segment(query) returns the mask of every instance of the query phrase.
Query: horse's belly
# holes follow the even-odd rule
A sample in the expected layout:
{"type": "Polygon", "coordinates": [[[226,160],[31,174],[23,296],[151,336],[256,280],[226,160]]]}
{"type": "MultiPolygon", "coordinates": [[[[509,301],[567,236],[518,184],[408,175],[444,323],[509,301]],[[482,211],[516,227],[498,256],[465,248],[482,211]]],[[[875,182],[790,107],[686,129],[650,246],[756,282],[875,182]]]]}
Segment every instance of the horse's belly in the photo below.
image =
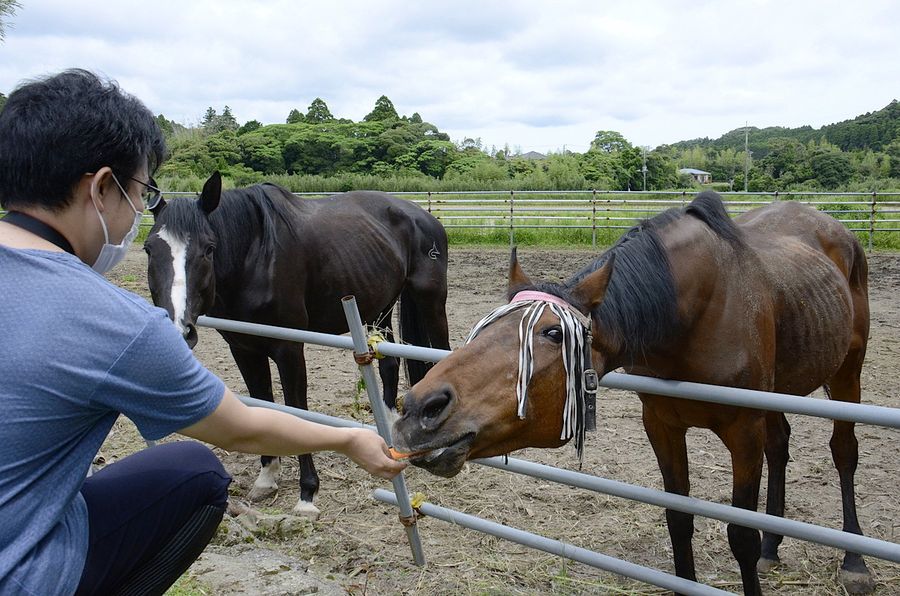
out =
{"type": "Polygon", "coordinates": [[[852,335],[853,312],[848,283],[833,264],[818,252],[803,259],[796,259],[782,265],[792,270],[780,272],[779,282],[775,283],[776,293],[776,370],[775,379],[776,391],[797,394],[808,394],[826,382],[835,374],[847,355],[852,335]]]}

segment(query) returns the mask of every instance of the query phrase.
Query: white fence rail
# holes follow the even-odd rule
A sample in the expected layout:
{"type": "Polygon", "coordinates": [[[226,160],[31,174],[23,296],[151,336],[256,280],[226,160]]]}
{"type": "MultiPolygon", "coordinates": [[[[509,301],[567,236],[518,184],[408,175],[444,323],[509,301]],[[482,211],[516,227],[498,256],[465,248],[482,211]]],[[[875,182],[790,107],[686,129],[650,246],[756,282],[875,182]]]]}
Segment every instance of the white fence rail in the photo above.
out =
{"type": "MultiPolygon", "coordinates": [[[[622,231],[673,206],[683,206],[691,201],[697,191],[472,191],[440,192],[398,192],[390,193],[416,203],[436,217],[448,229],[483,230],[502,230],[508,234],[510,246],[516,243],[516,230],[573,230],[590,231],[591,246],[611,243],[622,231]]],[[[775,201],[790,200],[808,204],[840,220],[848,229],[865,237],[870,251],[877,235],[900,233],[900,192],[839,193],[817,192],[723,192],[722,196],[730,213],[736,215],[775,201]]],[[[313,198],[324,196],[329,193],[293,193],[297,196],[313,198]]],[[[167,196],[193,196],[194,193],[166,193],[167,196]]]]}

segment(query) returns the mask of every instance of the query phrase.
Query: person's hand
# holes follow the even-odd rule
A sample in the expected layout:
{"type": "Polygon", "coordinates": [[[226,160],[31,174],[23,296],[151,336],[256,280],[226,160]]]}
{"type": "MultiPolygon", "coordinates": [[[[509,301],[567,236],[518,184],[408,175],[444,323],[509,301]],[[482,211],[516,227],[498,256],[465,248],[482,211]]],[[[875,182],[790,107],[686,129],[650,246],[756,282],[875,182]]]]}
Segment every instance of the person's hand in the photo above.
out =
{"type": "Polygon", "coordinates": [[[345,454],[359,466],[375,477],[391,480],[406,467],[406,463],[397,461],[390,457],[387,445],[380,435],[368,429],[347,429],[351,432],[350,439],[345,454]]]}

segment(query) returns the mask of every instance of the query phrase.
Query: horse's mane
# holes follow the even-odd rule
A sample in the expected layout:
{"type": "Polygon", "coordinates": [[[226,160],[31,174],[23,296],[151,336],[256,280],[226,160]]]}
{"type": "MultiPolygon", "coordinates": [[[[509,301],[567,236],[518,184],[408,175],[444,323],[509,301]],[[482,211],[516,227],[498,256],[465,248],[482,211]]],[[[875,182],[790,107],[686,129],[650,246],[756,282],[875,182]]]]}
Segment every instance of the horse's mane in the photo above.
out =
{"type": "Polygon", "coordinates": [[[266,183],[243,188],[224,191],[218,207],[210,214],[210,222],[220,240],[216,253],[216,266],[227,269],[242,265],[253,244],[260,263],[269,263],[274,257],[278,243],[276,219],[280,219],[288,223],[288,229],[294,230],[291,224],[292,215],[288,202],[294,197],[289,192],[277,185],[266,183]],[[228,242],[222,242],[221,238],[227,238],[228,242]]]}
{"type": "Polygon", "coordinates": [[[595,311],[605,333],[619,346],[624,357],[630,360],[653,347],[663,345],[681,331],[676,309],[677,297],[669,261],[660,237],[660,230],[684,218],[692,216],[702,221],[717,235],[736,248],[744,245],[742,232],[730,218],[718,194],[708,191],[700,194],[687,207],[670,209],[632,227],[606,252],[563,284],[543,284],[540,289],[572,301],[571,290],[585,277],[598,269],[615,256],[613,270],[604,299],[595,311]]]}

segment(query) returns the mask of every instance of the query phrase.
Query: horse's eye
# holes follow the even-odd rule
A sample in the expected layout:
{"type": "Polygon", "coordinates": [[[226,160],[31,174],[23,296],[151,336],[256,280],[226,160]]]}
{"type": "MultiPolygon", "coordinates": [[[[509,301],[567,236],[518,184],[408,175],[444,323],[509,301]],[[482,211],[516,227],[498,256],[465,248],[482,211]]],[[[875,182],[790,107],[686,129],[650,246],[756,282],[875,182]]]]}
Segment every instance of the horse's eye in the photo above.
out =
{"type": "Polygon", "coordinates": [[[213,256],[215,249],[215,245],[211,244],[206,246],[204,255],[206,259],[211,259],[213,256]]]}
{"type": "Polygon", "coordinates": [[[560,326],[554,326],[543,330],[542,335],[557,344],[562,343],[563,339],[563,335],[562,330],[560,326]]]}

